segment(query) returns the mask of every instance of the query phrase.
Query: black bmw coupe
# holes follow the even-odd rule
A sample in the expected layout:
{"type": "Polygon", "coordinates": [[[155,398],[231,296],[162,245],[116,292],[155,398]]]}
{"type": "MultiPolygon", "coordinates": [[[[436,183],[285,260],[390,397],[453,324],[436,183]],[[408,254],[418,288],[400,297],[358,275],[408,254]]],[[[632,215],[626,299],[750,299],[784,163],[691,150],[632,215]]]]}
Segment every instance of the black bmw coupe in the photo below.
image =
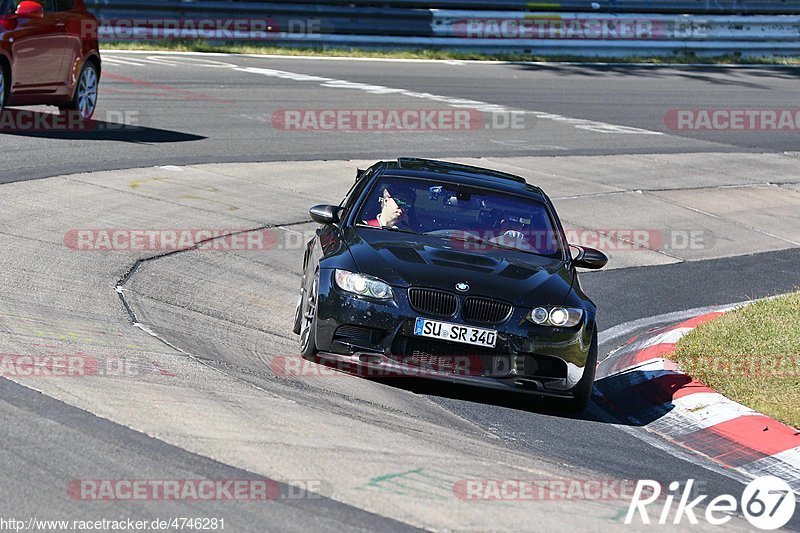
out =
{"type": "Polygon", "coordinates": [[[403,158],[359,170],[354,184],[339,206],[318,205],[310,209],[311,218],[322,225],[307,246],[293,331],[300,335],[302,356],[369,371],[369,375],[422,377],[564,398],[576,410],[583,410],[591,398],[598,348],[595,304],[582,292],[576,268],[601,269],[609,260],[601,251],[569,245],[553,205],[544,192],[518,176],[482,168],[431,160],[403,158]]]}

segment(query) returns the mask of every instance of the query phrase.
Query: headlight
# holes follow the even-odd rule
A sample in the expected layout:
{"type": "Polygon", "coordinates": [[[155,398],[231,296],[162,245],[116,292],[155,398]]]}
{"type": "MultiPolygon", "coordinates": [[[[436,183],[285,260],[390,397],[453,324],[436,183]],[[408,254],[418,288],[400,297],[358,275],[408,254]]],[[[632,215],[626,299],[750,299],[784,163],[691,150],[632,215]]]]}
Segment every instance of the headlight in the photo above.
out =
{"type": "Polygon", "coordinates": [[[384,282],[376,278],[357,273],[337,269],[335,272],[335,280],[338,287],[345,291],[359,295],[377,299],[386,300],[393,298],[393,292],[390,286],[384,282]]]}
{"type": "Polygon", "coordinates": [[[582,318],[583,314],[583,310],[579,309],[558,307],[547,308],[541,307],[537,307],[530,312],[527,318],[531,321],[538,325],[544,325],[560,327],[572,327],[578,324],[582,318]]]}

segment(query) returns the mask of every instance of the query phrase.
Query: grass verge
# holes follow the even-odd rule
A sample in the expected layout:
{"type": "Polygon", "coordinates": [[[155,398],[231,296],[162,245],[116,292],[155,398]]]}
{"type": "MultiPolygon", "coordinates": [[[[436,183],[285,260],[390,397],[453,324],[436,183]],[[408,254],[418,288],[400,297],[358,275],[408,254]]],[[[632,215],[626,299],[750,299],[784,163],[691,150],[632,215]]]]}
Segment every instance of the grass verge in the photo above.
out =
{"type": "Polygon", "coordinates": [[[787,66],[800,65],[800,57],[781,57],[745,58],[731,55],[711,57],[701,57],[691,54],[684,54],[661,57],[631,57],[603,58],[579,56],[544,56],[518,53],[490,54],[432,49],[418,50],[379,50],[348,48],[326,48],[316,47],[306,48],[286,47],[271,45],[215,44],[204,41],[196,41],[132,42],[103,42],[101,48],[105,49],[159,51],[181,51],[295,56],[303,55],[312,56],[354,57],[396,59],[486,60],[521,62],[602,62],[625,63],[647,63],[657,65],[682,64],[714,64],[727,65],[746,64],[783,65],[787,66]]]}
{"type": "Polygon", "coordinates": [[[681,367],[696,379],[732,399],[796,428],[800,428],[800,291],[782,297],[756,302],[746,307],[732,311],[693,330],[679,341],[675,356],[681,367]]]}

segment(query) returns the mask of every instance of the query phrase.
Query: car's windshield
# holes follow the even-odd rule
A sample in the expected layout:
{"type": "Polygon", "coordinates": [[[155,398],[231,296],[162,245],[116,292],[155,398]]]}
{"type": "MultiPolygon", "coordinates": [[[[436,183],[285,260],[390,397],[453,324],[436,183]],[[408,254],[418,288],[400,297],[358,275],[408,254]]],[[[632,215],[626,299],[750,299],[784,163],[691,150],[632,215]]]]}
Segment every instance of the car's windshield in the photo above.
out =
{"type": "Polygon", "coordinates": [[[561,258],[563,248],[547,207],[542,203],[532,198],[450,182],[392,177],[384,177],[375,184],[356,218],[356,224],[387,230],[396,230],[450,239],[469,249],[509,248],[526,252],[561,258]]]}

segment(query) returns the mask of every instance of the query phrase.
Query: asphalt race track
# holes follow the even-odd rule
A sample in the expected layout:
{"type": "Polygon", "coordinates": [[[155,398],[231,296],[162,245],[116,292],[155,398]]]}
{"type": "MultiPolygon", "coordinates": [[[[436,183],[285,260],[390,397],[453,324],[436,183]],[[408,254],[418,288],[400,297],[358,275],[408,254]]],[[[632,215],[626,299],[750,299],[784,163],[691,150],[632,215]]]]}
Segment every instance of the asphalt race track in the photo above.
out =
{"type": "Polygon", "coordinates": [[[363,91],[319,87],[320,83],[294,81],[236,69],[264,68],[496,104],[515,110],[532,111],[637,128],[667,135],[601,135],[555,120],[526,116],[524,137],[516,130],[481,129],[462,135],[431,134],[402,137],[402,149],[421,156],[483,156],[733,152],[781,152],[798,150],[796,136],[792,131],[674,131],[664,123],[670,110],[709,108],[754,109],[794,109],[798,69],[764,69],[560,66],[556,65],[480,65],[458,62],[374,62],[163,55],[109,52],[105,54],[103,92],[96,131],[87,132],[22,130],[5,135],[0,150],[0,181],[78,172],[169,164],[362,158],[373,159],[396,155],[386,151],[384,138],[365,133],[350,133],[329,144],[314,136],[267,127],[274,112],[283,109],[361,108],[368,102],[379,108],[433,107],[431,100],[400,98],[387,94],[364,101],[363,91]],[[27,153],[25,168],[21,168],[13,154],[27,153]],[[120,129],[123,124],[137,125],[137,129],[120,129]]]}
{"type": "MultiPolygon", "coordinates": [[[[407,380],[372,381],[343,375],[282,376],[280,363],[298,350],[291,328],[304,239],[314,231],[306,210],[315,203],[339,201],[357,168],[377,159],[409,155],[464,161],[518,173],[547,190],[568,227],[644,229],[661,241],[632,249],[615,240],[608,270],[583,274],[581,283],[600,308],[601,357],[632,336],[667,321],[662,315],[781,294],[800,287],[800,181],[798,132],[677,130],[667,117],[680,109],[794,109],[798,69],[675,68],[295,59],[107,52],[95,129],[78,131],[5,127],[0,134],[0,245],[0,352],[6,354],[79,353],[102,365],[130,361],[134,372],[66,379],[11,376],[0,380],[0,418],[3,428],[0,517],[64,519],[218,517],[232,530],[492,530],[621,529],[627,501],[469,502],[455,497],[453,486],[464,480],[537,478],[699,480],[705,494],[741,494],[744,478],[658,438],[642,427],[619,425],[597,405],[575,419],[548,402],[407,380]],[[262,502],[86,501],[67,491],[71,482],[88,479],[256,479],[275,479],[282,495],[304,485],[313,497],[262,502]],[[69,232],[89,228],[215,228],[268,231],[276,245],[256,252],[80,251],[69,232]],[[275,113],[302,110],[465,109],[487,117],[481,127],[464,131],[300,131],[282,128],[275,113]],[[699,236],[695,246],[680,246],[686,234],[699,236]],[[496,121],[517,116],[517,128],[496,121]]],[[[29,108],[5,113],[49,114],[48,108],[29,108]]],[[[748,531],[748,524],[737,517],[727,528],[748,531]]],[[[798,514],[786,527],[800,531],[798,514]]]]}

